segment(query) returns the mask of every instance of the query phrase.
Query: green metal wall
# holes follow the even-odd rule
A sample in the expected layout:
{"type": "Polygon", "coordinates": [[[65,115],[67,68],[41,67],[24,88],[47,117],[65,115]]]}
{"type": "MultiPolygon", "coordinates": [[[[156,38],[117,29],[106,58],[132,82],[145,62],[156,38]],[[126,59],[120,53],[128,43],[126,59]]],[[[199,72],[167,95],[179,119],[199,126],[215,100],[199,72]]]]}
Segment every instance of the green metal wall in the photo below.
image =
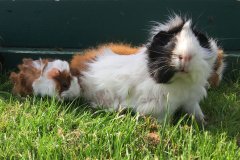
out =
{"type": "Polygon", "coordinates": [[[190,15],[197,22],[199,27],[210,35],[217,38],[219,43],[226,50],[240,50],[240,0],[74,0],[62,0],[52,1],[48,0],[42,1],[24,1],[18,0],[12,1],[0,1],[0,43],[2,47],[0,51],[3,56],[9,59],[10,54],[18,53],[15,51],[22,50],[21,55],[25,56],[24,51],[28,52],[22,48],[47,48],[51,49],[45,53],[50,54],[52,49],[60,48],[67,49],[71,48],[80,49],[86,48],[101,43],[112,41],[120,41],[132,43],[137,45],[145,43],[148,37],[148,32],[151,27],[151,21],[162,21],[166,20],[167,16],[173,12],[190,15]],[[14,52],[11,47],[17,47],[14,52]]]}

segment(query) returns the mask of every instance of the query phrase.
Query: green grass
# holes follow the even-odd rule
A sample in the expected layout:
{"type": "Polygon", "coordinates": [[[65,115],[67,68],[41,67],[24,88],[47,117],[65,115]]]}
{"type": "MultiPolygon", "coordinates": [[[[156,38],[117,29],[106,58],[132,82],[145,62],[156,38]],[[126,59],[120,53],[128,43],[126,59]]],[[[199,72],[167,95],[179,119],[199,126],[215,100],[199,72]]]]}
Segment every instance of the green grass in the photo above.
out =
{"type": "Polygon", "coordinates": [[[199,126],[191,117],[185,116],[177,117],[175,123],[166,122],[161,124],[157,123],[155,119],[148,117],[141,117],[137,114],[128,113],[111,113],[99,110],[90,109],[83,100],[61,103],[52,98],[27,97],[26,99],[10,95],[11,85],[5,76],[0,77],[0,159],[154,159],[152,158],[164,159],[240,159],[240,150],[238,142],[240,138],[240,78],[230,81],[225,81],[219,88],[209,90],[208,97],[202,102],[203,110],[207,117],[208,124],[204,127],[199,126]],[[151,131],[154,136],[148,135],[151,131]]]}

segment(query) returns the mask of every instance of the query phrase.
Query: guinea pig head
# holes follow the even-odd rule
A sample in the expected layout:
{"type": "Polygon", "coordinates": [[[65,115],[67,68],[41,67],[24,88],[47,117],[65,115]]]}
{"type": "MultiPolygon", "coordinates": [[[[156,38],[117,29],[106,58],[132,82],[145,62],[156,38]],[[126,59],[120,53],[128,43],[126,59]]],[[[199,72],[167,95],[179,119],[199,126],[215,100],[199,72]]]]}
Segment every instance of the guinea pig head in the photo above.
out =
{"type": "Polygon", "coordinates": [[[48,78],[53,80],[55,82],[56,86],[56,91],[59,98],[70,99],[75,98],[80,96],[80,87],[78,81],[76,77],[72,76],[70,72],[66,70],[60,71],[60,70],[56,68],[52,68],[48,73],[48,78]]]}
{"type": "Polygon", "coordinates": [[[192,81],[196,81],[200,78],[205,79],[201,81],[205,81],[211,73],[212,67],[217,56],[217,46],[214,40],[210,38],[205,34],[196,29],[196,26],[192,25],[192,20],[190,19],[183,18],[177,15],[173,16],[164,24],[159,24],[153,29],[152,33],[153,35],[147,48],[148,50],[148,64],[149,72],[152,78],[158,83],[170,83],[176,79],[182,79],[192,81]]]}

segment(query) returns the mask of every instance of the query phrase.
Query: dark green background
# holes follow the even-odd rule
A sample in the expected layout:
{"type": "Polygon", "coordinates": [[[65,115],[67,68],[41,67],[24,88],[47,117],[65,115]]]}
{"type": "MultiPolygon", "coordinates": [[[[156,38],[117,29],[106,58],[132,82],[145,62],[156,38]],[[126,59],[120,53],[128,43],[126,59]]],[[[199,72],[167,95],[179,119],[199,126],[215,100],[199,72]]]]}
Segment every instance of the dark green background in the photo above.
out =
{"type": "Polygon", "coordinates": [[[14,1],[0,1],[0,43],[2,47],[0,53],[4,56],[6,66],[10,66],[9,58],[14,65],[19,62],[17,55],[14,60],[11,54],[18,54],[18,56],[25,56],[33,54],[37,54],[40,52],[29,52],[29,48],[36,48],[41,51],[41,47],[51,49],[44,51],[45,56],[56,52],[52,52],[52,50],[58,50],[63,47],[63,52],[67,53],[68,49],[83,49],[97,44],[111,41],[118,42],[127,42],[138,45],[145,43],[148,38],[148,32],[152,25],[151,21],[157,21],[161,22],[165,21],[172,12],[180,13],[192,17],[202,31],[206,32],[211,36],[217,39],[219,44],[226,50],[240,50],[240,1],[234,0],[101,0],[49,1],[26,1],[16,0],[14,1]],[[10,50],[14,47],[14,50],[10,50]]]}

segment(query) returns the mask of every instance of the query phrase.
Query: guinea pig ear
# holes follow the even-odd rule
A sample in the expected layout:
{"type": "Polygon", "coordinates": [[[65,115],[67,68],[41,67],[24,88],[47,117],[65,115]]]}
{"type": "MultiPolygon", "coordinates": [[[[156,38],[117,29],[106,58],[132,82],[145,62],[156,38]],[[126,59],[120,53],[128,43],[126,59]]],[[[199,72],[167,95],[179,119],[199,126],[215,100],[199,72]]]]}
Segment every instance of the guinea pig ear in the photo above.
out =
{"type": "Polygon", "coordinates": [[[56,68],[52,68],[47,74],[47,77],[50,79],[52,79],[58,76],[59,76],[60,72],[60,70],[56,68]]]}
{"type": "Polygon", "coordinates": [[[165,31],[161,31],[156,35],[154,36],[153,41],[154,42],[161,46],[163,46],[167,44],[170,40],[172,36],[173,35],[167,34],[169,33],[165,31]]]}
{"type": "Polygon", "coordinates": [[[181,31],[186,21],[184,17],[179,16],[176,14],[174,15],[169,17],[168,21],[165,23],[160,23],[153,27],[152,32],[151,32],[153,36],[152,42],[154,43],[154,42],[158,44],[158,46],[165,46],[175,35],[181,31]]]}

